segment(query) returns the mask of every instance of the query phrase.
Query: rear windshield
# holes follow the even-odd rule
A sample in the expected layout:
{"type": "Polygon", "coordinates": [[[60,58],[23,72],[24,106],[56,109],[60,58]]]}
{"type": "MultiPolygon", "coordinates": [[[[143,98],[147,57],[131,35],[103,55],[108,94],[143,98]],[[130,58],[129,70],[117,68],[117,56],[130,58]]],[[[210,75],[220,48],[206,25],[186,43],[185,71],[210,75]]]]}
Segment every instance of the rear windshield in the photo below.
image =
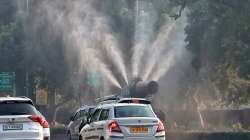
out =
{"type": "Polygon", "coordinates": [[[30,104],[26,103],[0,103],[0,116],[7,115],[37,115],[38,113],[34,106],[30,104]]]}
{"type": "Polygon", "coordinates": [[[149,106],[138,106],[134,105],[136,106],[119,106],[115,107],[114,112],[115,110],[115,116],[116,118],[131,117],[155,117],[155,116],[152,110],[149,106]]]}

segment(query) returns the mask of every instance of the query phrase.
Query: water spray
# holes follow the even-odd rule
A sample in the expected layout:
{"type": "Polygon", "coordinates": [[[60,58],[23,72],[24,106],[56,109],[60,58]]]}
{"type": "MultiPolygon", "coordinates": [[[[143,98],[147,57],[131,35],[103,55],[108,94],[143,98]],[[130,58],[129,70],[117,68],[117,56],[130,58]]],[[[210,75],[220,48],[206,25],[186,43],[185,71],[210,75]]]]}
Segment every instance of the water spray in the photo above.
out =
{"type": "Polygon", "coordinates": [[[151,6],[148,2],[141,0],[137,0],[135,10],[136,10],[135,15],[135,33],[134,46],[132,50],[132,57],[131,61],[132,67],[132,76],[134,77],[138,77],[140,74],[141,69],[143,66],[142,61],[146,51],[151,44],[151,40],[153,35],[154,35],[154,26],[157,20],[156,17],[156,12],[152,5],[151,6]]]}
{"type": "Polygon", "coordinates": [[[174,22],[169,25],[165,25],[162,29],[162,32],[159,33],[155,41],[152,46],[149,50],[150,51],[152,55],[149,60],[147,64],[144,72],[142,76],[143,81],[144,80],[147,80],[152,72],[152,71],[159,60],[160,57],[163,50],[167,48],[165,48],[165,43],[168,41],[171,34],[175,27],[175,22],[174,22]]]}
{"type": "MultiPolygon", "coordinates": [[[[135,8],[135,28],[132,52],[131,65],[132,70],[130,75],[124,59],[121,50],[121,45],[116,36],[111,24],[109,18],[113,18],[100,10],[95,8],[91,1],[86,0],[76,1],[66,1],[62,2],[58,0],[53,1],[45,0],[40,7],[42,11],[48,20],[49,24],[53,25],[53,29],[55,28],[63,37],[66,55],[69,55],[68,61],[71,63],[75,60],[70,58],[79,55],[77,62],[81,67],[80,72],[89,71],[95,71],[99,73],[114,85],[119,88],[121,88],[120,78],[125,83],[131,97],[133,95],[141,97],[154,94],[157,90],[152,89],[158,89],[158,84],[151,79],[158,81],[175,63],[176,56],[180,56],[176,52],[181,50],[170,51],[176,46],[169,46],[168,42],[172,42],[172,36],[178,32],[175,28],[177,26],[176,22],[171,21],[167,21],[165,25],[160,29],[155,39],[155,32],[158,14],[152,2],[141,0],[136,0],[135,8]],[[134,77],[142,77],[135,80],[129,81],[128,75],[134,77]],[[120,75],[116,77],[118,71],[120,75]],[[111,66],[115,67],[113,70],[111,66]],[[146,62],[145,64],[141,62],[146,62]]],[[[184,38],[178,38],[173,41],[176,42],[184,42],[184,38]]]]}
{"type": "Polygon", "coordinates": [[[118,44],[114,37],[110,34],[106,34],[104,37],[104,41],[103,42],[109,57],[111,57],[112,60],[117,67],[119,71],[120,71],[123,78],[126,84],[128,84],[128,78],[124,62],[122,56],[122,55],[119,49],[118,48],[119,45],[118,44]]]}
{"type": "Polygon", "coordinates": [[[161,57],[159,57],[159,60],[164,60],[160,63],[158,63],[154,66],[155,70],[154,72],[151,72],[149,79],[152,79],[157,81],[167,73],[177,62],[182,61],[183,61],[182,58],[184,55],[185,57],[187,52],[185,46],[186,46],[186,42],[184,41],[186,37],[186,35],[184,29],[186,27],[186,23],[185,18],[183,18],[179,21],[181,22],[176,22],[175,26],[179,26],[179,28],[174,31],[176,32],[172,35],[170,35],[174,37],[170,39],[167,44],[171,49],[164,54],[161,55],[161,57]]]}

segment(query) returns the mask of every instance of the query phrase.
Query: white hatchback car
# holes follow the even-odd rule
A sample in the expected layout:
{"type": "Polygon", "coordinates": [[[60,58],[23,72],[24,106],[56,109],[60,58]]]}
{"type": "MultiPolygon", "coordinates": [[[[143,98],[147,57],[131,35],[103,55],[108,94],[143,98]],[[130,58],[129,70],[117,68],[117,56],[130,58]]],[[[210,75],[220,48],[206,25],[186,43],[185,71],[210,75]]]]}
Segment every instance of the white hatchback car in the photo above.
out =
{"type": "Polygon", "coordinates": [[[34,106],[31,99],[24,97],[0,97],[0,139],[3,140],[49,140],[50,138],[50,131],[48,122],[45,119],[41,114],[34,106]]]}
{"type": "Polygon", "coordinates": [[[96,109],[92,116],[87,125],[86,125],[81,129],[80,134],[81,135],[80,139],[85,140],[95,139],[96,140],[165,140],[165,131],[163,123],[159,119],[154,113],[149,101],[144,99],[134,98],[124,98],[119,100],[112,103],[113,102],[104,101],[107,103],[101,103],[96,109]]]}

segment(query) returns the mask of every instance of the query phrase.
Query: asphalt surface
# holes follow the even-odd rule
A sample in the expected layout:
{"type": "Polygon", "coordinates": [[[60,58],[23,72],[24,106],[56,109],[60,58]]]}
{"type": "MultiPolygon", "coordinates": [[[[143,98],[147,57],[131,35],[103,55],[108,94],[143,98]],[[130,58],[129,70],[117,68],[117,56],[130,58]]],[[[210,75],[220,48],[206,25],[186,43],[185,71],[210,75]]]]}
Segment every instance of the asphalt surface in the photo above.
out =
{"type": "Polygon", "coordinates": [[[66,134],[54,134],[56,135],[52,135],[51,140],[67,140],[66,134]]]}

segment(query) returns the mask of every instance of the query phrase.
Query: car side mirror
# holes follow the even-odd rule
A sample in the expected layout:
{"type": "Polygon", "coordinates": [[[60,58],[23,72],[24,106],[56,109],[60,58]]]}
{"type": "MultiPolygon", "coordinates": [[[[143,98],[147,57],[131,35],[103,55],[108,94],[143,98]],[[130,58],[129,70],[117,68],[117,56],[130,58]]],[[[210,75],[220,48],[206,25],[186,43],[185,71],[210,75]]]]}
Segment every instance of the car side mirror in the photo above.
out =
{"type": "Polygon", "coordinates": [[[83,119],[82,117],[81,123],[85,123],[86,125],[87,121],[87,118],[85,116],[83,119]]]}
{"type": "Polygon", "coordinates": [[[89,117],[87,118],[86,119],[86,123],[89,124],[91,123],[91,118],[89,117]]]}

